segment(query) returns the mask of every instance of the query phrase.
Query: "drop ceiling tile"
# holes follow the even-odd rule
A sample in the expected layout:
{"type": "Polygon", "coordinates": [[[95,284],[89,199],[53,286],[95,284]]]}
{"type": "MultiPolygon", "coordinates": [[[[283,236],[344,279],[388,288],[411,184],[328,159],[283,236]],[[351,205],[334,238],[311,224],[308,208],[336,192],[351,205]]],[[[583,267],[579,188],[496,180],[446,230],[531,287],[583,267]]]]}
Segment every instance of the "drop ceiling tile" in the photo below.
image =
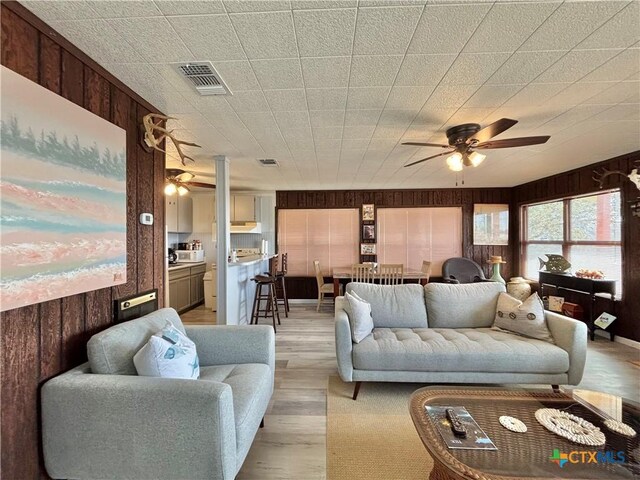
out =
{"type": "MultiPolygon", "coordinates": [[[[247,13],[229,15],[241,43],[247,55],[251,59],[290,58],[298,56],[298,52],[291,11],[247,13]]],[[[249,5],[253,2],[241,2],[249,5]]]]}
{"type": "Polygon", "coordinates": [[[347,88],[321,89],[307,88],[306,90],[307,102],[310,110],[327,110],[342,109],[346,108],[347,88]]]}
{"type": "Polygon", "coordinates": [[[635,48],[633,49],[627,49],[609,60],[585,76],[581,81],[606,81],[623,80],[640,70],[640,49],[635,48]]]}
{"type": "Polygon", "coordinates": [[[382,109],[373,109],[371,110],[347,110],[345,117],[345,126],[375,126],[378,122],[382,109]]]}
{"type": "Polygon", "coordinates": [[[208,60],[212,61],[221,60],[245,60],[246,57],[227,15],[192,15],[188,16],[167,17],[171,24],[198,60],[208,60]]]}
{"type": "Polygon", "coordinates": [[[300,10],[293,13],[300,56],[310,56],[317,57],[324,56],[351,55],[356,17],[356,9],[335,9],[333,10],[300,10]]]}
{"type": "Polygon", "coordinates": [[[228,103],[233,107],[236,112],[263,112],[271,110],[262,91],[241,91],[236,93],[232,96],[228,96],[227,99],[228,103]]]}
{"type": "Polygon", "coordinates": [[[504,4],[496,3],[485,17],[464,48],[464,52],[496,52],[515,51],[546,19],[562,2],[552,2],[542,3],[535,2],[529,3],[519,2],[504,4]]]}
{"type": "Polygon", "coordinates": [[[406,128],[389,125],[378,125],[375,130],[373,136],[374,139],[382,139],[382,138],[399,140],[402,136],[406,128]]]}
{"type": "Polygon", "coordinates": [[[383,108],[391,87],[365,87],[363,88],[349,88],[347,102],[347,109],[374,109],[383,108]]]}
{"type": "MultiPolygon", "coordinates": [[[[222,14],[226,13],[221,0],[154,0],[157,6],[163,14],[168,16],[175,15],[188,15],[211,14],[222,14]]],[[[129,3],[120,1],[117,3],[129,3]]]]}
{"type": "Polygon", "coordinates": [[[340,127],[344,124],[345,112],[344,110],[319,110],[315,111],[310,111],[309,114],[312,127],[321,127],[340,126],[340,127]]]}
{"type": "Polygon", "coordinates": [[[461,5],[426,5],[408,49],[408,53],[428,54],[433,53],[457,53],[462,49],[490,8],[490,5],[482,4],[465,4],[461,5]],[[460,19],[465,19],[461,23],[460,19]]]}
{"type": "Polygon", "coordinates": [[[139,54],[149,61],[156,61],[177,62],[195,60],[193,56],[164,17],[150,17],[146,18],[123,18],[106,20],[139,54]]]}
{"type": "Polygon", "coordinates": [[[342,138],[332,139],[315,139],[315,147],[316,151],[320,154],[325,154],[332,155],[339,151],[341,147],[342,142],[342,138]]]}
{"type": "Polygon", "coordinates": [[[389,86],[393,84],[402,61],[403,56],[354,56],[352,59],[349,86],[354,87],[389,86]]]}
{"type": "Polygon", "coordinates": [[[244,59],[239,61],[223,61],[215,62],[214,67],[231,91],[234,92],[244,90],[258,90],[260,87],[250,63],[244,59]]]}
{"type": "Polygon", "coordinates": [[[497,107],[501,105],[523,88],[526,85],[486,85],[479,88],[477,92],[463,105],[466,107],[497,107]]]}
{"type": "Polygon", "coordinates": [[[459,108],[452,108],[432,107],[427,103],[419,113],[414,121],[415,125],[423,124],[424,125],[438,125],[442,126],[457,110],[459,108]]]}
{"type": "Polygon", "coordinates": [[[586,104],[606,104],[629,103],[640,103],[640,82],[636,81],[632,82],[628,82],[620,82],[583,102],[586,104]]]}
{"type": "Polygon", "coordinates": [[[26,1],[21,3],[40,18],[46,22],[97,18],[98,14],[92,7],[90,3],[83,1],[75,1],[71,0],[62,2],[55,2],[43,0],[44,1],[26,1]]]}
{"type": "Polygon", "coordinates": [[[260,84],[264,90],[273,89],[282,89],[303,88],[303,83],[301,69],[299,61],[296,57],[295,59],[252,60],[251,65],[260,84]]]}
{"type": "Polygon", "coordinates": [[[439,109],[456,108],[461,106],[478,90],[479,86],[477,85],[439,85],[433,92],[425,104],[424,108],[429,109],[439,109]]]}
{"type": "Polygon", "coordinates": [[[91,52],[91,57],[99,63],[103,65],[110,63],[144,63],[145,59],[136,51],[108,24],[106,20],[98,19],[93,20],[73,21],[53,21],[49,23],[54,29],[69,39],[73,39],[73,43],[79,48],[85,52],[91,52]]]}
{"type": "Polygon", "coordinates": [[[313,134],[314,139],[333,139],[342,137],[342,133],[343,127],[341,126],[334,126],[330,127],[316,127],[312,128],[313,134]]]}
{"type": "Polygon", "coordinates": [[[423,7],[384,7],[382,8],[359,8],[353,54],[358,55],[379,55],[404,54],[410,41],[423,7]]]}
{"type": "Polygon", "coordinates": [[[411,6],[422,5],[426,4],[430,0],[360,0],[359,5],[361,7],[370,7],[393,6],[411,6]]]}
{"type": "Polygon", "coordinates": [[[437,85],[450,67],[457,56],[453,54],[444,54],[422,55],[411,54],[405,56],[394,85],[399,86],[418,86],[437,85]]]}
{"type": "Polygon", "coordinates": [[[375,126],[345,126],[343,132],[343,139],[370,139],[375,129],[375,126]]]}
{"type": "Polygon", "coordinates": [[[571,49],[583,40],[624,7],[624,3],[616,1],[599,1],[595,2],[565,2],[525,41],[520,50],[530,51],[537,50],[554,50],[571,49]]]}
{"type": "MultiPolygon", "coordinates": [[[[466,107],[461,108],[447,120],[447,126],[458,125],[466,123],[477,123],[483,125],[485,125],[492,122],[485,122],[484,119],[496,109],[491,107],[486,108],[470,107],[466,107]]],[[[436,135],[443,143],[447,143],[445,135],[439,136],[436,131],[436,135]]]]}
{"type": "Polygon", "coordinates": [[[515,52],[487,81],[488,84],[517,84],[528,83],[532,81],[546,70],[559,59],[568,52],[564,50],[557,50],[555,51],[515,52]]]}
{"type": "Polygon", "coordinates": [[[307,110],[307,104],[304,89],[288,89],[284,90],[268,90],[264,91],[265,96],[273,112],[274,111],[292,111],[307,110]]]}
{"type": "Polygon", "coordinates": [[[177,91],[182,92],[193,92],[194,90],[190,83],[183,77],[177,73],[172,64],[150,64],[156,70],[157,74],[172,85],[177,91]]]}
{"type": "Polygon", "coordinates": [[[575,48],[579,49],[602,48],[622,48],[630,46],[634,44],[638,41],[638,33],[640,30],[640,2],[632,0],[629,4],[603,25],[592,33],[575,48]]]}
{"type": "Polygon", "coordinates": [[[302,58],[301,61],[305,85],[306,88],[332,88],[347,87],[349,80],[350,57],[320,57],[318,58],[302,58]]]}
{"type": "Polygon", "coordinates": [[[211,121],[211,117],[216,118],[217,122],[218,123],[224,119],[230,119],[236,117],[235,112],[225,99],[229,96],[200,96],[194,103],[195,108],[205,115],[211,121]]]}
{"type": "MultiPolygon", "coordinates": [[[[366,138],[347,138],[343,137],[341,154],[345,154],[347,152],[345,151],[354,150],[358,152],[353,155],[359,155],[361,159],[364,154],[366,149],[368,145],[371,134],[366,138]]],[[[372,129],[371,133],[373,133],[373,126],[372,129]]]]}
{"type": "Polygon", "coordinates": [[[548,83],[546,84],[531,84],[527,86],[507,101],[505,105],[510,107],[517,106],[534,106],[542,104],[554,96],[561,91],[570,86],[568,83],[548,83]]]}
{"type": "Polygon", "coordinates": [[[277,111],[273,112],[277,123],[282,130],[293,129],[304,127],[310,128],[309,112],[304,111],[282,112],[277,111]]]}
{"type": "Polygon", "coordinates": [[[291,4],[289,0],[224,0],[225,7],[228,13],[255,12],[280,11],[284,11],[291,10],[291,4]]]}
{"type": "Polygon", "coordinates": [[[312,133],[310,128],[307,126],[305,127],[301,127],[284,130],[281,129],[282,135],[287,141],[292,140],[312,139],[312,133]]]}
{"type": "Polygon", "coordinates": [[[441,84],[445,85],[466,84],[481,84],[494,74],[509,57],[509,53],[462,53],[458,57],[442,80],[441,84]]]}
{"type": "Polygon", "coordinates": [[[573,84],[553,97],[552,97],[550,101],[558,105],[565,105],[570,106],[580,104],[609,88],[617,84],[619,82],[585,82],[581,81],[573,84]]]}
{"type": "Polygon", "coordinates": [[[323,9],[346,8],[352,8],[358,6],[358,0],[292,0],[292,10],[315,9],[323,9]]]}
{"type": "Polygon", "coordinates": [[[534,81],[534,83],[557,82],[574,82],[580,79],[601,65],[620,52],[620,50],[575,50],[570,52],[553,65],[537,78],[534,81]]]}
{"type": "Polygon", "coordinates": [[[395,109],[414,110],[416,114],[422,107],[433,91],[435,87],[433,86],[409,87],[401,86],[394,86],[391,90],[385,106],[386,109],[395,109]]]}
{"type": "Polygon", "coordinates": [[[271,135],[280,136],[278,127],[272,112],[267,111],[265,112],[238,112],[238,116],[250,132],[257,138],[261,138],[266,135],[261,132],[266,132],[271,135]]]}
{"type": "Polygon", "coordinates": [[[84,2],[94,10],[99,18],[138,17],[162,16],[161,12],[152,0],[123,1],[117,0],[94,0],[84,2]]]}
{"type": "Polygon", "coordinates": [[[385,108],[382,113],[379,120],[378,125],[390,125],[399,127],[408,128],[409,126],[415,118],[418,112],[415,110],[403,110],[391,109],[385,108]]]}

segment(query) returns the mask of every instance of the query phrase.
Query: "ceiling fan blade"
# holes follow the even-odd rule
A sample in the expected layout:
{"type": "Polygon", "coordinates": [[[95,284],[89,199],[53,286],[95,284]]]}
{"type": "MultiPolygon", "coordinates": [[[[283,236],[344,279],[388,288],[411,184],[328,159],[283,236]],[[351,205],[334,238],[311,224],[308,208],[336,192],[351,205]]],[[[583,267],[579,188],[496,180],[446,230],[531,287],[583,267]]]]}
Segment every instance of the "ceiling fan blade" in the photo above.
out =
{"type": "Polygon", "coordinates": [[[472,136],[466,141],[468,145],[473,139],[479,143],[485,142],[510,128],[515,125],[519,121],[506,118],[502,118],[491,124],[485,127],[472,136]]]}
{"type": "Polygon", "coordinates": [[[195,177],[195,175],[189,172],[184,172],[174,177],[176,180],[183,183],[188,182],[195,177]]]}
{"type": "Polygon", "coordinates": [[[505,148],[527,146],[531,145],[544,144],[549,140],[550,136],[533,136],[531,137],[524,137],[490,141],[480,143],[474,147],[478,149],[490,149],[505,148]]]}
{"type": "Polygon", "coordinates": [[[187,185],[190,186],[206,188],[210,188],[215,189],[216,187],[216,185],[206,183],[198,182],[183,182],[187,185]]]}
{"type": "Polygon", "coordinates": [[[411,142],[405,142],[401,144],[404,145],[423,146],[436,147],[447,148],[451,148],[451,146],[449,145],[437,144],[431,143],[411,142]]]}
{"type": "Polygon", "coordinates": [[[452,151],[445,152],[428,157],[422,159],[411,163],[406,165],[403,166],[405,167],[409,167],[423,162],[434,158],[450,154],[454,152],[456,150],[450,150],[452,151]]]}

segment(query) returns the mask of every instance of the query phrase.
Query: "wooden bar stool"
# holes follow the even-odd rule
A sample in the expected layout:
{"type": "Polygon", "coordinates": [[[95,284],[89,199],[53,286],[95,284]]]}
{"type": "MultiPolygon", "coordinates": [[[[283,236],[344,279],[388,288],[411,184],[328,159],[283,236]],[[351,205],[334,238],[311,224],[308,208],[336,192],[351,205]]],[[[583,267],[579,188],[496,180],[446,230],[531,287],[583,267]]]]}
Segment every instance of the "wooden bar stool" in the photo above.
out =
{"type": "Polygon", "coordinates": [[[279,325],[280,319],[275,289],[276,279],[274,276],[266,275],[256,275],[252,280],[256,282],[256,288],[252,311],[251,324],[258,324],[259,318],[267,318],[271,316],[273,324],[274,332],[276,332],[276,318],[279,325]],[[263,300],[265,304],[263,308],[262,304],[263,300]]]}
{"type": "Polygon", "coordinates": [[[282,304],[285,312],[285,316],[288,317],[289,307],[288,298],[286,288],[285,277],[287,273],[287,267],[288,257],[287,253],[281,253],[281,269],[275,272],[276,280],[276,290],[278,301],[282,300],[282,304]]]}

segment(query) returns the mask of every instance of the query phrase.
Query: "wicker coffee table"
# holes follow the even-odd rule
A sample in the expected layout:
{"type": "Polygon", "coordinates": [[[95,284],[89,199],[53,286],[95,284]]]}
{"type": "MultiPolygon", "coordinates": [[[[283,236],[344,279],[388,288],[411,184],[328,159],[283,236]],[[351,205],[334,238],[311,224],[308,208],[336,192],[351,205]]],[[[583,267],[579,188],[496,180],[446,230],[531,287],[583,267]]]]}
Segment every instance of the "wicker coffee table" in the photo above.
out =
{"type": "MultiPolygon", "coordinates": [[[[625,479],[640,478],[640,435],[631,439],[612,432],[605,427],[601,417],[573,399],[569,393],[546,390],[521,390],[466,388],[452,388],[448,389],[429,387],[415,391],[410,400],[410,413],[418,434],[435,462],[430,480],[453,479],[487,480],[568,478],[573,479],[625,479]],[[464,406],[495,445],[498,451],[449,449],[424,408],[428,406],[464,406]],[[585,419],[600,428],[606,436],[607,442],[604,447],[589,447],[573,443],[550,432],[537,422],[534,416],[536,410],[544,407],[561,409],[585,419]],[[555,449],[567,454],[573,451],[604,452],[624,452],[625,463],[565,463],[562,468],[551,459],[555,449]],[[502,415],[510,415],[523,421],[529,429],[526,433],[514,433],[501,426],[498,419],[502,415]]],[[[640,433],[640,407],[632,402],[622,401],[622,420],[640,433]]]]}

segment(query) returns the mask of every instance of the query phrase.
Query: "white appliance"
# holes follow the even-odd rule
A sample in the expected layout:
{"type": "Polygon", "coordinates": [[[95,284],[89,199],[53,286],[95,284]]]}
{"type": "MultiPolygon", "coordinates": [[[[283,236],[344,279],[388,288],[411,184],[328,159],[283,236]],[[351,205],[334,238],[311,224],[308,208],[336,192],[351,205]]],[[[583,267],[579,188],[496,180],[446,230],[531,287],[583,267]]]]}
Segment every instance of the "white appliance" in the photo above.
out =
{"type": "Polygon", "coordinates": [[[206,272],[204,276],[204,284],[205,304],[205,308],[213,311],[217,311],[217,277],[216,264],[213,264],[212,269],[206,272]]]}
{"type": "Polygon", "coordinates": [[[260,249],[258,248],[238,248],[236,251],[237,257],[239,258],[251,256],[260,255],[260,249]]]}
{"type": "Polygon", "coordinates": [[[230,233],[240,233],[244,234],[249,233],[261,233],[261,225],[259,222],[249,221],[243,222],[245,221],[232,221],[230,227],[230,233]]]}
{"type": "Polygon", "coordinates": [[[175,252],[177,256],[177,263],[196,263],[204,261],[204,250],[176,250],[175,252]]]}

